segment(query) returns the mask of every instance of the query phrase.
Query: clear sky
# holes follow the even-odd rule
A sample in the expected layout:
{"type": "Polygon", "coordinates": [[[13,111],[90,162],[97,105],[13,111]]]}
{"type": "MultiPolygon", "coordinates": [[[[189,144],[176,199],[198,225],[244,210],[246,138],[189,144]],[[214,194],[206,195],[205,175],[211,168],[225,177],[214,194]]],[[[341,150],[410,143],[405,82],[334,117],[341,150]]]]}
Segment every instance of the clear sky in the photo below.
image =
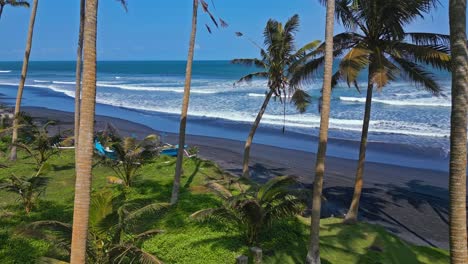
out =
{"type": "MultiPolygon", "coordinates": [[[[100,0],[98,17],[98,60],[184,60],[186,56],[191,23],[191,14],[192,0],[128,0],[128,13],[125,12],[120,3],[114,0],[100,0]]],[[[224,60],[241,57],[255,57],[258,52],[254,46],[234,35],[235,31],[241,31],[261,44],[263,28],[269,18],[285,21],[289,17],[296,13],[300,15],[301,25],[297,38],[298,44],[304,44],[312,40],[323,39],[325,16],[325,8],[318,4],[319,0],[214,0],[215,9],[211,6],[214,13],[229,23],[229,28],[216,30],[212,25],[213,34],[209,34],[203,25],[210,22],[208,16],[200,11],[195,60],[224,60]]],[[[39,0],[31,60],[75,60],[79,16],[79,0],[39,0]]],[[[6,7],[0,22],[0,61],[20,60],[23,58],[30,9],[6,7]]],[[[409,26],[408,31],[428,31],[440,33],[448,33],[448,0],[441,0],[441,6],[423,20],[419,20],[409,26]]],[[[336,31],[342,30],[338,24],[336,31]]]]}

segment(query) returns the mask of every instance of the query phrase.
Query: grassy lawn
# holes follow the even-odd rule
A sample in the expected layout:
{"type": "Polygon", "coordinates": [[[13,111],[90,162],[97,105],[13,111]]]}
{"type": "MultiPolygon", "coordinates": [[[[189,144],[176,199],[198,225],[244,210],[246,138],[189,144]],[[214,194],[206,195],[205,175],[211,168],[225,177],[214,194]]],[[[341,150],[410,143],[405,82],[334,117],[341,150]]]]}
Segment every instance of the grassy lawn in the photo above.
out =
{"type": "MultiPolygon", "coordinates": [[[[166,263],[235,263],[235,256],[249,253],[243,237],[235,227],[226,223],[214,221],[199,223],[190,219],[189,215],[198,210],[219,205],[220,201],[203,186],[208,179],[220,179],[227,176],[213,163],[196,159],[187,159],[184,164],[184,173],[182,177],[180,203],[172,208],[160,219],[147,219],[146,223],[153,227],[165,230],[164,234],[155,236],[145,242],[143,248],[156,255],[166,263]]],[[[35,263],[38,258],[48,254],[51,248],[47,242],[26,238],[17,233],[18,228],[27,223],[40,220],[57,220],[71,223],[74,192],[74,172],[73,151],[63,151],[50,160],[51,171],[46,174],[51,180],[37,208],[28,217],[23,211],[13,194],[0,191],[0,263],[35,263]]],[[[331,218],[322,220],[321,231],[321,249],[322,263],[448,263],[448,252],[434,248],[413,246],[386,232],[383,228],[363,223],[352,226],[342,224],[340,219],[331,218]]],[[[309,232],[308,219],[299,217],[285,220],[264,231],[261,237],[261,246],[264,251],[265,263],[303,263],[306,253],[309,232]]],[[[143,167],[135,185],[129,192],[130,199],[143,200],[150,202],[168,202],[170,198],[175,159],[167,157],[159,157],[143,167]]],[[[13,173],[18,176],[32,176],[34,166],[31,160],[21,155],[17,162],[13,164],[0,157],[0,161],[8,164],[9,168],[0,170],[0,179],[7,177],[13,173]]],[[[98,165],[94,168],[93,191],[105,188],[118,188],[106,182],[106,176],[114,176],[111,169],[98,165]]]]}

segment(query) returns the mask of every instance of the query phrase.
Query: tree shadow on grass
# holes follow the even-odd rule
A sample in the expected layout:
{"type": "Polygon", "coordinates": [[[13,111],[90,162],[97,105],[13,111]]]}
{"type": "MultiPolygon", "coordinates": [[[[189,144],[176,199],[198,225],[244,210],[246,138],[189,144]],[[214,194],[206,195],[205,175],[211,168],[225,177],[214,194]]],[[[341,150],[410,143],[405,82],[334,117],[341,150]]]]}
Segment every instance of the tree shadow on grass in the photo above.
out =
{"type": "Polygon", "coordinates": [[[201,160],[197,159],[195,162],[195,167],[192,173],[191,173],[183,187],[184,188],[189,188],[194,179],[194,178],[198,173],[200,169],[202,162],[201,160]]]}

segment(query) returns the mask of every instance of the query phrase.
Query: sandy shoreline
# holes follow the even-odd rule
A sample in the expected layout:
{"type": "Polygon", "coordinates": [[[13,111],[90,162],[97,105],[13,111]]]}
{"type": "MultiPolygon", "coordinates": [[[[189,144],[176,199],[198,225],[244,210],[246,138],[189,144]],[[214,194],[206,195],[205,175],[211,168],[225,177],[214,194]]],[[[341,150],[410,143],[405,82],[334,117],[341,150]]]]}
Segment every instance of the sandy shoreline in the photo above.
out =
{"type": "MultiPolygon", "coordinates": [[[[368,162],[365,169],[365,181],[361,203],[361,212],[360,219],[381,225],[404,239],[417,244],[448,248],[448,174],[439,171],[402,167],[368,162]]],[[[307,188],[313,180],[313,171],[315,160],[315,154],[308,152],[286,149],[264,145],[256,144],[252,147],[252,155],[251,165],[255,179],[262,181],[276,175],[296,175],[307,188]]],[[[324,196],[326,200],[323,212],[324,216],[331,215],[341,215],[345,212],[351,197],[356,162],[348,159],[329,157],[326,164],[327,170],[324,186],[324,196]]],[[[229,172],[239,175],[242,161],[243,142],[216,138],[188,135],[187,144],[199,147],[201,157],[217,162],[220,167],[229,172]]],[[[141,138],[148,134],[158,132],[146,126],[121,119],[103,116],[96,116],[96,129],[103,129],[107,123],[111,123],[118,128],[122,135],[133,135],[141,138]]],[[[58,126],[61,131],[73,128],[73,113],[59,111],[36,107],[26,107],[22,110],[30,113],[34,117],[58,121],[58,126]]],[[[165,142],[173,143],[177,142],[176,134],[168,133],[163,133],[165,142]]]]}

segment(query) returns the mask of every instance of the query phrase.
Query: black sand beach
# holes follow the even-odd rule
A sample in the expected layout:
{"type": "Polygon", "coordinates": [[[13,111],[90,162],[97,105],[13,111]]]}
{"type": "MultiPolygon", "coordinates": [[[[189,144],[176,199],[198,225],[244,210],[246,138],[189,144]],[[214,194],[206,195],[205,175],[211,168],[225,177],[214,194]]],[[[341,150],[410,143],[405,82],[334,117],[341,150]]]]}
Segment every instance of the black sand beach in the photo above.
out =
{"type": "MultiPolygon", "coordinates": [[[[406,240],[417,244],[448,248],[448,176],[446,172],[412,168],[368,162],[365,169],[365,182],[361,201],[360,220],[378,224],[406,240]]],[[[276,175],[296,175],[306,188],[313,182],[315,157],[314,153],[286,149],[264,145],[254,144],[251,156],[251,167],[254,178],[260,182],[276,175]]],[[[356,161],[341,158],[327,157],[326,174],[324,185],[324,197],[323,216],[344,215],[352,194],[356,161]]],[[[223,169],[236,175],[240,175],[243,149],[243,142],[209,137],[188,135],[187,144],[199,147],[201,157],[214,161],[223,169]]],[[[103,116],[96,116],[96,130],[103,129],[107,123],[112,123],[122,135],[133,135],[140,138],[151,133],[159,133],[149,127],[121,119],[103,116]]],[[[35,107],[26,107],[22,109],[34,117],[58,121],[57,129],[64,130],[73,128],[73,113],[59,111],[35,107]]],[[[165,133],[164,140],[170,143],[177,143],[177,134],[165,133]]]]}

